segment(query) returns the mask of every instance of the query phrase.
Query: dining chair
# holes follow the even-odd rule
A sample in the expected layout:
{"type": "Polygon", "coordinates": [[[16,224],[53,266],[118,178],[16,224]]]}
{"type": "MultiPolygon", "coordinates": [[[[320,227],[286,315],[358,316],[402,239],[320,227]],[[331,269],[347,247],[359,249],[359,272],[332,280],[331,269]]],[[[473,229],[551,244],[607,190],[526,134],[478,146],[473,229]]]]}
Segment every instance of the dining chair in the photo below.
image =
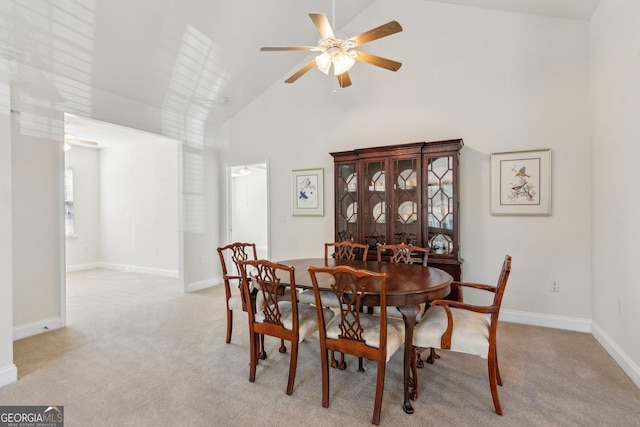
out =
{"type": "MultiPolygon", "coordinates": [[[[325,267],[312,267],[308,269],[311,277],[319,323],[319,335],[322,375],[322,407],[329,407],[329,352],[337,351],[372,360],[377,362],[377,374],[372,424],[379,424],[383,397],[386,362],[404,343],[404,322],[398,319],[388,318],[386,310],[386,274],[357,269],[347,266],[325,267]],[[339,314],[328,322],[322,316],[322,307],[326,306],[322,298],[326,292],[331,292],[339,302],[339,314]],[[380,316],[362,312],[365,295],[372,292],[380,293],[380,316]]],[[[342,398],[351,399],[352,395],[344,392],[342,398]]]]}
{"type": "Polygon", "coordinates": [[[389,255],[389,262],[401,263],[402,262],[407,264],[420,263],[426,267],[428,259],[429,249],[417,246],[402,244],[386,244],[386,245],[377,245],[377,258],[380,263],[384,255],[389,255]]]}
{"type": "Polygon", "coordinates": [[[334,249],[333,258],[337,259],[352,260],[359,258],[363,260],[367,260],[369,246],[364,244],[355,243],[351,241],[343,241],[341,242],[335,242],[325,243],[325,261],[328,261],[329,257],[329,248],[333,247],[334,249]]]}
{"type": "MultiPolygon", "coordinates": [[[[428,254],[430,249],[406,244],[389,244],[385,245],[377,245],[377,258],[378,262],[383,262],[383,256],[389,256],[388,262],[410,264],[419,263],[425,267],[427,266],[428,254]]],[[[387,310],[389,316],[402,318],[402,313],[395,307],[388,307],[387,310]]],[[[380,308],[378,307],[374,307],[374,313],[378,313],[380,308]]],[[[421,308],[421,313],[424,312],[424,303],[421,308]]],[[[420,313],[418,316],[418,321],[420,318],[420,313]]]]}
{"type": "MultiPolygon", "coordinates": [[[[329,254],[329,248],[334,247],[335,251],[332,255],[333,259],[346,260],[353,260],[357,258],[364,260],[367,260],[369,245],[355,243],[350,241],[344,241],[342,242],[337,242],[325,243],[325,250],[324,254],[325,266],[330,257],[329,254]]],[[[299,296],[299,301],[308,304],[315,304],[315,299],[313,290],[308,289],[302,291],[299,296]]],[[[330,291],[324,294],[324,301],[327,307],[339,307],[339,302],[330,291]]]]}
{"type": "MultiPolygon", "coordinates": [[[[426,268],[428,264],[428,256],[430,249],[418,246],[402,244],[386,244],[377,246],[377,258],[378,262],[382,262],[384,256],[388,256],[388,262],[410,264],[419,263],[426,268]]],[[[402,318],[402,313],[395,307],[388,307],[388,315],[394,317],[402,318]]],[[[428,363],[433,364],[434,360],[440,357],[432,347],[430,353],[427,359],[428,363]]],[[[421,304],[421,310],[416,320],[420,320],[422,314],[425,310],[425,304],[421,304]]],[[[418,366],[423,368],[423,363],[418,353],[418,366]]],[[[374,307],[374,313],[378,311],[380,307],[374,307]]]]}
{"type": "MultiPolygon", "coordinates": [[[[488,377],[496,414],[503,415],[498,395],[497,385],[503,385],[499,370],[496,340],[498,321],[501,304],[511,268],[511,256],[507,255],[504,260],[501,272],[496,286],[465,282],[453,282],[451,286],[461,286],[490,292],[494,294],[493,303],[488,306],[478,306],[450,300],[434,300],[422,320],[415,326],[413,338],[413,351],[415,356],[427,348],[437,348],[476,355],[488,360],[488,377]]],[[[416,357],[412,357],[412,364],[411,371],[413,378],[412,398],[416,400],[418,387],[417,380],[416,357]]]]}
{"type": "MultiPolygon", "coordinates": [[[[325,266],[330,258],[329,252],[329,248],[334,248],[334,253],[330,256],[335,259],[344,260],[354,260],[358,258],[366,261],[368,254],[368,245],[356,243],[348,240],[346,241],[325,243],[325,253],[324,251],[325,266]]],[[[307,304],[315,304],[315,298],[313,290],[302,290],[299,296],[299,302],[307,304]]],[[[320,291],[324,292],[323,299],[326,307],[331,307],[336,308],[340,306],[339,302],[332,292],[328,292],[320,291]]],[[[342,370],[346,369],[346,364],[343,353],[341,355],[339,364],[335,359],[332,351],[331,364],[332,367],[342,370]]],[[[363,372],[362,361],[360,358],[359,363],[359,371],[363,372]]]]}
{"type": "Polygon", "coordinates": [[[225,287],[226,303],[227,324],[226,343],[230,343],[232,335],[233,323],[233,310],[237,310],[248,311],[248,306],[255,303],[256,291],[253,289],[247,296],[242,292],[241,285],[242,280],[239,269],[238,262],[246,260],[257,260],[256,244],[252,243],[247,243],[235,242],[228,245],[217,248],[221,265],[223,282],[225,287]],[[227,256],[233,268],[231,271],[227,265],[227,256]],[[232,286],[232,282],[237,282],[237,285],[232,286]]]}
{"type": "MultiPolygon", "coordinates": [[[[286,394],[292,395],[295,379],[298,354],[298,343],[318,330],[318,316],[327,322],[336,314],[328,309],[322,309],[317,312],[314,306],[303,304],[298,304],[296,298],[289,297],[296,294],[295,272],[294,268],[265,260],[239,260],[238,263],[242,278],[242,289],[247,298],[254,292],[258,293],[257,301],[263,302],[253,305],[247,305],[248,313],[250,345],[250,369],[249,382],[255,382],[256,373],[259,356],[258,352],[260,344],[259,340],[267,335],[291,342],[290,366],[286,394]],[[284,287],[290,288],[290,293],[282,291],[284,287]],[[252,288],[249,283],[254,283],[252,288]]],[[[281,343],[280,352],[286,354],[286,347],[281,343]]]]}

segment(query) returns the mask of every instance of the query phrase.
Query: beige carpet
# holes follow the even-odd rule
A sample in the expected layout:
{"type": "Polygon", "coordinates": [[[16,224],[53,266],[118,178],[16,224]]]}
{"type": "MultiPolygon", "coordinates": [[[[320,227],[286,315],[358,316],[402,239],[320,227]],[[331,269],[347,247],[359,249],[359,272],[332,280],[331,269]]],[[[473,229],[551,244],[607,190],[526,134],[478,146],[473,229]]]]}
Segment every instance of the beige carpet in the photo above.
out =
{"type": "MultiPolygon", "coordinates": [[[[367,361],[368,372],[356,372],[357,361],[351,357],[347,371],[331,370],[331,407],[322,409],[318,338],[312,337],[301,345],[297,378],[292,397],[285,394],[289,357],[276,351],[280,341],[267,338],[268,359],[259,364],[255,384],[248,381],[248,352],[246,314],[237,314],[232,344],[225,344],[224,290],[220,287],[184,295],[173,279],[133,273],[93,270],[68,274],[68,327],[15,342],[15,360],[19,374],[19,382],[0,388],[0,405],[64,405],[66,426],[236,426],[271,425],[298,426],[371,425],[376,364],[367,361]]],[[[498,345],[504,387],[499,388],[504,416],[495,415],[488,385],[485,360],[444,351],[439,361],[420,370],[420,393],[413,416],[402,411],[402,355],[398,353],[388,362],[381,425],[524,426],[640,426],[640,391],[589,334],[503,323],[499,330],[498,345]]]]}

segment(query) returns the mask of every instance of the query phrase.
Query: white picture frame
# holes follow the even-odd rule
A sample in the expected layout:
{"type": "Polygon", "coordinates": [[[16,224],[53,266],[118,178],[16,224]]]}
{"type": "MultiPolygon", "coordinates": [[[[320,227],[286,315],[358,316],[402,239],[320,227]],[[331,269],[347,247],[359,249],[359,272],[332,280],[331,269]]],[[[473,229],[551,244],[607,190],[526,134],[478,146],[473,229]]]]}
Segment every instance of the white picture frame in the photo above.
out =
{"type": "Polygon", "coordinates": [[[491,157],[491,215],[551,215],[551,149],[545,149],[524,151],[493,153],[491,157]]]}
{"type": "Polygon", "coordinates": [[[314,169],[308,169],[292,170],[291,174],[292,198],[292,216],[324,216],[324,200],[323,196],[324,178],[323,168],[316,168],[314,169]]]}

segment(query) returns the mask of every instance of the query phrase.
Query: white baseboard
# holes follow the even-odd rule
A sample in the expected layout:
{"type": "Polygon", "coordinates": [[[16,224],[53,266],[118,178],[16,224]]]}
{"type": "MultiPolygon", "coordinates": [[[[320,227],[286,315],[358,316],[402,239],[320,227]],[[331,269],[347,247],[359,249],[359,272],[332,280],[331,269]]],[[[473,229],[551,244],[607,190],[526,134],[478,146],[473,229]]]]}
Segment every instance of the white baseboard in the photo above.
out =
{"type": "Polygon", "coordinates": [[[592,333],[594,337],[603,347],[635,384],[640,389],[640,367],[624,353],[620,347],[594,322],[592,325],[592,333]]]}
{"type": "Polygon", "coordinates": [[[61,327],[61,321],[59,317],[51,318],[19,326],[13,328],[13,339],[17,340],[53,330],[57,329],[61,327]]]}
{"type": "Polygon", "coordinates": [[[219,285],[223,283],[222,277],[218,277],[190,283],[185,285],[185,293],[193,292],[219,285]]]}
{"type": "Polygon", "coordinates": [[[500,320],[508,322],[559,329],[590,333],[592,324],[591,319],[576,318],[572,317],[527,312],[503,309],[500,310],[500,320]]]}
{"type": "Polygon", "coordinates": [[[94,262],[95,263],[78,264],[74,265],[66,266],[66,272],[72,272],[86,270],[98,268],[102,268],[101,267],[100,263],[94,262]]]}
{"type": "Polygon", "coordinates": [[[134,265],[119,264],[111,263],[98,262],[94,263],[91,263],[75,265],[66,267],[66,271],[69,272],[85,270],[89,269],[102,268],[120,271],[128,271],[141,273],[158,275],[168,277],[176,278],[180,275],[177,270],[173,270],[153,268],[134,265]]]}
{"type": "Polygon", "coordinates": [[[17,368],[15,364],[10,364],[0,368],[0,387],[13,383],[17,381],[17,368]]]}

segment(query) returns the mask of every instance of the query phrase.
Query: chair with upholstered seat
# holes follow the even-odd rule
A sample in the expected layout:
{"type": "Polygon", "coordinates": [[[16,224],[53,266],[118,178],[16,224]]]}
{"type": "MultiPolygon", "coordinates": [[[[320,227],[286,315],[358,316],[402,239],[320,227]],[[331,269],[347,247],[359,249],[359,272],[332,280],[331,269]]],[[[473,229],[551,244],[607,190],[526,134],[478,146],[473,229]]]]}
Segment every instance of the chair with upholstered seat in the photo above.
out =
{"type": "Polygon", "coordinates": [[[383,256],[388,255],[390,262],[411,264],[416,263],[420,263],[424,266],[427,266],[429,248],[424,248],[422,247],[404,244],[390,244],[386,245],[379,245],[377,248],[377,258],[380,263],[382,260],[383,256]]]}
{"type": "MultiPolygon", "coordinates": [[[[325,249],[324,256],[326,265],[330,257],[340,260],[353,260],[358,259],[367,260],[369,246],[349,241],[337,242],[325,243],[325,249]],[[331,256],[329,252],[329,248],[334,248],[334,252],[331,256]]],[[[299,296],[299,302],[307,304],[315,304],[315,299],[313,291],[308,289],[301,292],[299,296]]],[[[339,303],[332,292],[325,292],[322,297],[326,307],[339,307],[339,303]]],[[[342,353],[339,364],[334,358],[332,352],[332,367],[341,369],[342,370],[346,369],[346,363],[344,359],[344,355],[342,353]]],[[[360,363],[360,369],[362,372],[362,363],[360,363]]]]}
{"type": "MultiPolygon", "coordinates": [[[[298,354],[298,343],[303,341],[307,337],[318,330],[318,315],[314,306],[303,304],[298,304],[296,298],[291,298],[296,292],[295,273],[294,268],[264,260],[239,260],[238,263],[242,278],[242,288],[247,298],[256,290],[258,294],[257,300],[263,303],[248,306],[250,353],[250,382],[254,382],[258,363],[258,348],[260,339],[267,335],[291,342],[290,366],[286,394],[292,395],[295,379],[298,354]],[[285,285],[290,288],[290,292],[282,292],[285,285]],[[253,287],[249,285],[251,279],[253,287]]],[[[321,317],[328,322],[334,315],[333,311],[326,309],[321,309],[321,317]]],[[[280,352],[285,353],[287,348],[281,343],[280,352]]]]}
{"type": "MultiPolygon", "coordinates": [[[[404,343],[404,321],[397,319],[388,318],[386,310],[386,274],[357,269],[347,266],[337,266],[335,267],[310,267],[309,272],[311,276],[319,322],[319,334],[322,372],[322,406],[326,408],[329,404],[329,352],[337,351],[372,360],[377,362],[377,374],[373,418],[371,423],[379,425],[382,403],[386,363],[391,357],[404,343]],[[333,294],[335,299],[339,302],[339,313],[329,323],[322,319],[322,307],[326,305],[322,297],[329,292],[333,294]],[[380,316],[362,312],[363,298],[370,292],[379,292],[381,309],[380,316]]],[[[351,393],[344,393],[342,397],[346,399],[352,399],[351,393]]]]}
{"type": "Polygon", "coordinates": [[[227,326],[226,343],[230,343],[232,335],[233,323],[233,310],[241,310],[246,312],[249,304],[255,304],[255,300],[256,292],[252,290],[249,296],[245,296],[241,289],[241,277],[238,265],[238,260],[256,260],[257,256],[256,245],[252,243],[244,243],[236,242],[225,246],[217,248],[220,260],[222,271],[222,276],[225,288],[226,302],[227,326]],[[230,270],[227,266],[227,257],[230,262],[234,270],[230,270]],[[237,280],[237,285],[231,285],[237,280]]]}
{"type": "Polygon", "coordinates": [[[344,241],[338,242],[325,243],[325,261],[329,260],[329,248],[334,248],[333,258],[338,259],[350,260],[361,259],[366,260],[368,253],[368,245],[356,243],[349,241],[344,241]]]}
{"type": "MultiPolygon", "coordinates": [[[[410,264],[419,263],[426,267],[428,264],[428,254],[431,249],[412,245],[400,244],[377,245],[377,258],[378,262],[382,262],[384,256],[388,256],[388,262],[410,264]]],[[[388,315],[394,317],[403,318],[402,313],[395,307],[388,307],[388,315]]],[[[440,357],[435,353],[434,349],[430,349],[430,354],[427,361],[432,364],[434,360],[440,357]]],[[[425,304],[421,304],[421,312],[416,319],[419,320],[425,308],[425,304]]],[[[420,368],[424,365],[418,354],[418,361],[420,368]]],[[[374,307],[374,314],[380,308],[374,307]]]]}
{"type": "MultiPolygon", "coordinates": [[[[330,257],[339,260],[353,260],[358,259],[367,260],[369,246],[362,244],[354,243],[350,241],[344,241],[340,242],[325,243],[325,248],[324,257],[326,266],[330,257]],[[334,253],[330,256],[328,251],[332,246],[335,250],[334,253]]],[[[313,290],[308,289],[301,292],[299,296],[299,301],[308,304],[315,304],[315,299],[313,290]]],[[[333,293],[329,292],[324,294],[324,301],[327,307],[339,307],[339,302],[333,298],[333,293]]]]}
{"type": "MultiPolygon", "coordinates": [[[[488,306],[478,306],[450,300],[434,300],[422,320],[415,326],[413,338],[413,353],[418,353],[427,348],[437,348],[477,355],[488,360],[488,375],[492,397],[496,413],[502,416],[502,411],[498,395],[497,385],[502,385],[502,380],[499,372],[496,341],[498,321],[502,299],[511,269],[511,256],[507,255],[504,260],[498,282],[495,287],[482,284],[463,282],[453,282],[452,286],[460,286],[477,289],[494,293],[493,303],[488,306]]],[[[416,357],[412,357],[412,367],[413,385],[412,398],[417,398],[417,380],[416,357]]]]}
{"type": "MultiPolygon", "coordinates": [[[[383,256],[389,256],[388,261],[394,263],[400,263],[411,264],[418,263],[425,267],[427,266],[429,248],[425,248],[417,246],[402,244],[391,244],[387,245],[377,245],[377,258],[378,262],[383,262],[383,256]]],[[[402,313],[395,307],[388,307],[387,310],[389,316],[403,318],[402,313]]],[[[379,307],[374,307],[374,313],[379,313],[379,307]]]]}

